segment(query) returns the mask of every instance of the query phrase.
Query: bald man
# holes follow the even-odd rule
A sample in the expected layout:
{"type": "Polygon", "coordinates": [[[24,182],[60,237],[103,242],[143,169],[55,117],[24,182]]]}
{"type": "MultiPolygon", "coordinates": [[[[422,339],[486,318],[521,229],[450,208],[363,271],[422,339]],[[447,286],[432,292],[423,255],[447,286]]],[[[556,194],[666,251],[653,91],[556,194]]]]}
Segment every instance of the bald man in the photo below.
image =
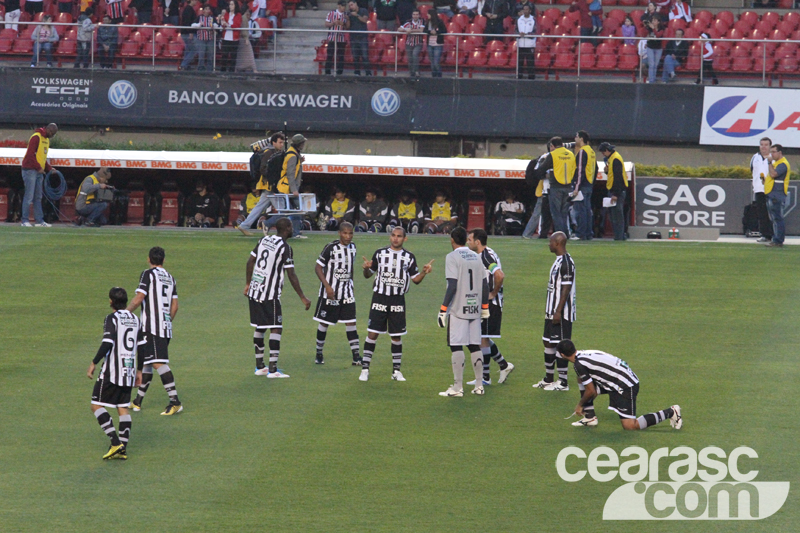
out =
{"type": "Polygon", "coordinates": [[[97,198],[97,191],[101,189],[113,189],[113,187],[107,184],[111,176],[111,170],[107,167],[102,167],[85,178],[79,187],[75,202],[75,210],[81,217],[78,222],[78,225],[84,224],[89,227],[99,227],[107,222],[104,213],[109,204],[107,201],[99,201],[97,198]]]}
{"type": "Polygon", "coordinates": [[[543,336],[545,368],[546,374],[544,379],[532,386],[549,391],[568,391],[568,362],[563,359],[556,360],[556,347],[562,340],[571,339],[572,325],[576,317],[575,308],[575,265],[571,257],[566,251],[567,237],[564,232],[558,231],[551,236],[549,242],[549,250],[555,254],[556,258],[551,268],[547,291],[544,332],[543,336]],[[554,379],[555,368],[558,364],[559,380],[554,379]]]}

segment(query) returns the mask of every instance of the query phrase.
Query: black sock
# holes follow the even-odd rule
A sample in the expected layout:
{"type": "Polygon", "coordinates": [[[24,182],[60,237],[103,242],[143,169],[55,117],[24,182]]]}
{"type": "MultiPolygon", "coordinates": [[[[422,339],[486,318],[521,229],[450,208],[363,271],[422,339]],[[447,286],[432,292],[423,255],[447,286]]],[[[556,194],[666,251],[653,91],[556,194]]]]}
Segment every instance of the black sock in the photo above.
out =
{"type": "Polygon", "coordinates": [[[491,378],[490,369],[490,360],[491,362],[490,347],[486,347],[481,349],[483,362],[483,380],[487,381],[491,378]]]}
{"type": "Polygon", "coordinates": [[[641,416],[637,419],[640,429],[644,429],[650,426],[652,426],[672,417],[674,413],[673,408],[667,408],[667,409],[659,411],[655,413],[646,414],[641,416]]]}
{"type": "Polygon", "coordinates": [[[109,437],[113,446],[117,446],[120,445],[120,440],[115,429],[110,415],[103,407],[93,412],[100,426],[109,437]]]}
{"type": "Polygon", "coordinates": [[[354,325],[346,325],[346,333],[349,343],[354,361],[360,360],[359,347],[359,338],[356,326],[354,325]]]}
{"type": "Polygon", "coordinates": [[[509,365],[500,352],[496,344],[492,341],[490,341],[490,352],[491,356],[499,366],[501,370],[505,370],[509,365]]]}
{"type": "Polygon", "coordinates": [[[550,383],[554,382],[555,365],[556,357],[555,352],[555,348],[548,348],[550,347],[544,349],[544,356],[546,375],[544,381],[550,383]]]}
{"type": "Polygon", "coordinates": [[[371,361],[371,359],[375,349],[375,340],[367,338],[364,345],[362,361],[362,369],[369,369],[371,361]]]}
{"type": "Polygon", "coordinates": [[[280,349],[281,333],[270,333],[269,344],[269,372],[273,373],[277,371],[277,366],[280,349]]]}
{"type": "Polygon", "coordinates": [[[559,379],[563,384],[568,384],[568,361],[560,358],[556,360],[556,364],[558,369],[559,379]]]}
{"type": "Polygon", "coordinates": [[[256,369],[262,369],[265,367],[264,360],[265,345],[264,340],[264,331],[256,330],[254,333],[254,343],[256,363],[256,369]]]}
{"type": "Polygon", "coordinates": [[[153,377],[152,370],[147,373],[143,372],[142,377],[142,384],[138,388],[137,396],[134,400],[134,403],[139,406],[141,406],[144,397],[149,387],[153,377]]]}
{"type": "Polygon", "coordinates": [[[168,365],[162,365],[157,369],[164,387],[170,399],[170,403],[180,404],[176,388],[174,377],[168,365]]]}
{"type": "Polygon", "coordinates": [[[131,415],[127,414],[128,415],[119,415],[119,439],[121,443],[127,446],[130,436],[132,424],[131,415]]]}
{"type": "Polygon", "coordinates": [[[393,371],[399,371],[401,367],[402,351],[402,340],[397,340],[399,341],[392,340],[391,345],[392,361],[393,367],[393,371]]]}
{"type": "Polygon", "coordinates": [[[319,359],[323,357],[323,351],[327,333],[328,326],[322,323],[319,323],[316,335],[316,355],[319,359]]]}

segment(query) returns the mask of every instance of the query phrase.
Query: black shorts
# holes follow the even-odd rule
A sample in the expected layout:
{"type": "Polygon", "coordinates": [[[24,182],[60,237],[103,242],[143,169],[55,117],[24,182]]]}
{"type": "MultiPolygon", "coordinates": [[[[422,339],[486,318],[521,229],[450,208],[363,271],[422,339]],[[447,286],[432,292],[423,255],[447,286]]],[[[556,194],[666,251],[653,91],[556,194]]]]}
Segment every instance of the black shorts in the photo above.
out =
{"type": "Polygon", "coordinates": [[[392,336],[406,335],[406,322],[405,299],[404,295],[392,296],[386,296],[375,293],[374,292],[369,314],[368,327],[368,332],[378,333],[380,334],[387,333],[392,336]]]}
{"type": "Polygon", "coordinates": [[[339,323],[347,323],[356,321],[356,307],[354,298],[339,300],[331,300],[324,297],[319,297],[314,317],[314,320],[325,324],[332,325],[339,323]]]}
{"type": "Polygon", "coordinates": [[[101,376],[96,382],[93,390],[91,404],[107,407],[128,407],[130,402],[132,387],[119,386],[105,381],[101,376]]]}
{"type": "Polygon", "coordinates": [[[502,307],[491,303],[489,305],[490,317],[481,321],[482,331],[481,338],[501,338],[502,307]]]}
{"type": "Polygon", "coordinates": [[[257,329],[269,329],[282,327],[282,316],[281,303],[279,299],[271,300],[266,300],[262,303],[249,298],[250,318],[250,325],[257,329]]]}
{"type": "Polygon", "coordinates": [[[551,319],[545,319],[545,322],[543,336],[543,340],[552,344],[556,344],[562,340],[571,339],[572,335],[572,322],[562,318],[559,324],[553,324],[551,319]]]}
{"type": "Polygon", "coordinates": [[[609,391],[609,409],[617,413],[621,419],[636,419],[636,400],[639,389],[639,384],[637,383],[632,388],[624,389],[621,394],[613,390],[609,391]]]}
{"type": "Polygon", "coordinates": [[[145,364],[151,364],[156,363],[165,364],[169,363],[168,346],[171,339],[156,336],[149,333],[143,333],[143,343],[139,346],[138,350],[145,364]]]}

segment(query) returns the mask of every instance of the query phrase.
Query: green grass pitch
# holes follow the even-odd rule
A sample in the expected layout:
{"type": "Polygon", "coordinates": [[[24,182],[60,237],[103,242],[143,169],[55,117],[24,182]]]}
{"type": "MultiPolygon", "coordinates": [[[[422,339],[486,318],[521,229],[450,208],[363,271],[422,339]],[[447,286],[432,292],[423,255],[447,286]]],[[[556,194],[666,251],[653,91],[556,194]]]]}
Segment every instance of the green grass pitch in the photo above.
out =
{"type": "MultiPolygon", "coordinates": [[[[288,532],[593,531],[796,531],[800,519],[797,402],[800,293],[798,282],[799,247],[772,250],[754,246],[663,242],[569,244],[577,269],[577,321],[572,335],[579,348],[599,348],[625,359],[640,377],[639,415],[680,403],[686,426],[678,433],[666,422],[642,432],[624,432],[602,396],[598,401],[599,427],[575,429],[566,420],[578,396],[573,370],[568,394],[531,389],[543,374],[541,334],[547,276],[553,257],[544,242],[489,238],[508,276],[501,351],[517,368],[505,385],[491,385],[484,397],[442,398],[436,395],[452,382],[449,352],[435,318],[444,292],[444,256],[451,250],[448,239],[412,236],[406,245],[422,263],[435,258],[433,273],[407,295],[409,334],[404,338],[403,383],[392,382],[388,337],[379,339],[369,383],[358,382],[342,326],[329,329],[325,366],[313,365],[316,324],[287,283],[283,293],[284,329],[280,366],[292,379],[274,380],[254,376],[252,337],[244,288],[245,263],[256,239],[223,232],[112,229],[31,229],[0,227],[0,531],[284,531],[288,532]],[[601,513],[606,499],[623,481],[567,483],[558,477],[554,463],[559,450],[571,444],[588,451],[604,444],[618,451],[635,444],[651,452],[660,447],[753,447],[760,457],[745,464],[759,471],[757,481],[792,481],[788,501],[776,515],[758,522],[603,522],[601,513]],[[156,378],[140,413],[134,413],[128,462],[100,460],[109,443],[88,409],[93,384],[84,374],[99,344],[110,286],[123,285],[132,295],[152,245],[166,248],[166,266],[178,281],[180,304],[170,358],[184,412],[174,417],[158,416],[168,399],[156,378]]],[[[316,302],[315,258],[330,234],[292,242],[299,278],[307,296],[316,302]]],[[[372,281],[356,274],[356,289],[362,347],[372,281]]],[[[388,244],[388,236],[356,235],[359,257],[388,244]]]]}

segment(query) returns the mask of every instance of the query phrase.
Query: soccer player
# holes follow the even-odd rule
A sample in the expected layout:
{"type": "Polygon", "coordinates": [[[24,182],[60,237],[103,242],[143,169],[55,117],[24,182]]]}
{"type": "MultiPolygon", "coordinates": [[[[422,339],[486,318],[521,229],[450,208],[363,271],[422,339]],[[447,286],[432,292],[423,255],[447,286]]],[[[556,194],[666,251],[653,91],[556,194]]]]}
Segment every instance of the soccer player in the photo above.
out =
{"type": "Polygon", "coordinates": [[[109,292],[110,305],[115,312],[105,317],[103,339],[99,349],[87,371],[87,377],[93,380],[96,366],[100,361],[104,360],[92,394],[91,409],[101,427],[111,440],[109,449],[102,459],[127,459],[127,445],[129,441],[132,423],[128,408],[132,389],[141,379],[141,373],[137,371],[137,348],[141,341],[140,323],[138,318],[125,308],[129,298],[124,288],[114,287],[109,292]],[[119,416],[119,434],[117,434],[111,417],[105,407],[116,408],[119,416]]]}
{"type": "Polygon", "coordinates": [[[142,402],[153,378],[153,368],[157,371],[169,398],[169,403],[162,414],[168,416],[175,415],[184,409],[179,400],[174,377],[169,365],[168,347],[172,336],[172,323],[178,311],[178,299],[176,281],[163,267],[166,252],[160,247],[154,247],[149,250],[148,261],[150,268],[142,272],[139,285],[134,298],[126,310],[133,312],[141,305],[141,320],[144,344],[140,351],[144,362],[142,381],[138,389],[138,393],[130,407],[135,411],[141,411],[142,402]]]}
{"type": "Polygon", "coordinates": [[[254,337],[256,364],[255,375],[265,375],[269,378],[290,378],[277,368],[282,330],[282,315],[280,298],[285,274],[307,310],[310,308],[310,301],[304,294],[294,270],[293,252],[287,241],[293,235],[292,222],[285,217],[278,220],[275,225],[277,234],[263,237],[251,253],[246,268],[246,285],[244,291],[249,300],[251,326],[255,328],[254,337]],[[265,330],[270,330],[269,341],[269,363],[266,367],[263,360],[265,348],[265,330]]]}
{"type": "MultiPolygon", "coordinates": [[[[500,368],[498,383],[504,383],[515,367],[504,359],[493,339],[501,336],[501,331],[503,300],[503,284],[505,278],[500,259],[494,250],[487,246],[488,236],[484,229],[478,228],[470,231],[467,240],[467,246],[479,255],[485,268],[485,276],[488,285],[489,317],[482,320],[481,348],[483,356],[483,385],[491,385],[490,366],[490,358],[495,360],[500,368]]],[[[474,381],[467,384],[473,385],[474,381]]]]}
{"type": "Polygon", "coordinates": [[[391,336],[393,365],[392,379],[398,381],[406,381],[400,370],[402,355],[402,336],[406,334],[406,319],[405,296],[409,289],[410,281],[419,284],[432,270],[433,259],[419,270],[414,254],[402,248],[407,239],[406,230],[398,224],[390,233],[390,246],[377,250],[370,261],[363,256],[363,275],[367,279],[376,274],[373,290],[373,295],[368,323],[368,335],[364,345],[360,381],[368,381],[370,364],[378,336],[386,332],[391,336]]]}
{"type": "Polygon", "coordinates": [[[315,364],[324,364],[323,351],[328,328],[338,323],[344,323],[353,358],[352,366],[361,366],[361,358],[359,354],[359,340],[356,325],[356,308],[354,294],[353,276],[356,253],[356,245],[352,243],[354,228],[350,222],[342,222],[339,226],[339,239],[333,241],[325,246],[316,262],[315,271],[320,283],[318,301],[314,318],[318,323],[315,364]]]}
{"type": "Polygon", "coordinates": [[[683,424],[680,405],[673,405],[666,409],[636,417],[636,400],[639,389],[639,379],[626,362],[610,354],[595,350],[587,350],[577,351],[573,341],[563,339],[556,348],[559,358],[572,363],[578,378],[581,397],[574,412],[584,418],[571,424],[577,427],[598,426],[598,421],[595,414],[593,402],[595,397],[600,394],[609,394],[609,409],[615,412],[619,415],[623,430],[642,430],[669,419],[672,427],[677,430],[681,429],[683,424]]]}
{"type": "Polygon", "coordinates": [[[575,265],[571,257],[566,251],[567,237],[564,233],[559,231],[554,233],[549,240],[549,248],[556,258],[551,268],[547,292],[544,332],[543,336],[545,368],[546,374],[544,379],[532,386],[550,391],[568,391],[568,364],[566,360],[557,360],[559,381],[554,381],[554,372],[556,364],[556,346],[561,340],[570,339],[572,334],[572,324],[576,319],[575,304],[575,265]]]}
{"type": "Polygon", "coordinates": [[[488,287],[484,274],[484,268],[480,256],[466,246],[468,232],[460,227],[452,230],[450,234],[453,251],[447,255],[445,268],[447,287],[438,318],[438,326],[447,328],[448,345],[450,348],[454,382],[446,391],[438,393],[444,397],[463,397],[463,377],[465,362],[464,345],[470,352],[475,377],[472,393],[478,395],[484,395],[484,388],[481,380],[483,367],[480,347],[481,335],[481,319],[489,317],[488,287]]]}

